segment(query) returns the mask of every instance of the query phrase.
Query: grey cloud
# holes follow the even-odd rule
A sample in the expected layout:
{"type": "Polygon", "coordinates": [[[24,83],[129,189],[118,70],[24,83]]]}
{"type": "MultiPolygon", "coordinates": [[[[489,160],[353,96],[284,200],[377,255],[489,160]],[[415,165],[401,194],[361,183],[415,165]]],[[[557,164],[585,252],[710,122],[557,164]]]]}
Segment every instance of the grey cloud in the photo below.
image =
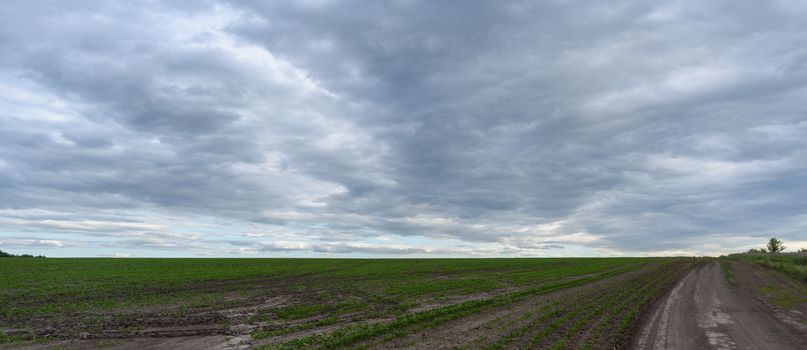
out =
{"type": "MultiPolygon", "coordinates": [[[[802,65],[794,64],[803,54],[797,43],[804,35],[785,29],[798,23],[798,16],[787,8],[764,7],[765,21],[754,18],[760,13],[748,6],[732,7],[678,3],[667,6],[624,2],[608,9],[587,6],[523,9],[522,19],[510,18],[496,10],[486,11],[503,17],[472,17],[475,5],[429,9],[433,4],[414,4],[416,16],[405,16],[390,4],[342,17],[340,11],[352,7],[260,10],[266,20],[236,27],[235,31],[301,63],[328,86],[384,107],[379,119],[393,126],[382,131],[394,148],[392,179],[400,186],[348,194],[337,203],[352,211],[376,211],[355,206],[357,196],[370,207],[386,202],[427,205],[429,210],[472,223],[520,212],[517,222],[527,223],[575,217],[568,230],[580,229],[613,237],[613,246],[656,248],[660,245],[688,245],[687,238],[716,230],[752,235],[778,219],[796,214],[802,206],[802,197],[782,194],[780,171],[802,175],[800,142],[787,142],[779,136],[767,137],[751,130],[768,125],[800,125],[804,111],[798,105],[806,81],[802,65]],[[761,159],[779,159],[787,168],[729,178],[716,185],[702,167],[690,175],[646,164],[649,157],[690,158],[707,166],[741,167],[761,159]],[[583,217],[575,214],[590,201],[611,193],[628,194],[626,203],[617,201],[583,217]],[[423,25],[433,15],[441,20],[450,13],[462,23],[475,22],[459,35],[443,25],[423,25]],[[444,41],[435,52],[397,38],[427,33],[415,41],[425,45],[430,37],[444,41]],[[328,56],[313,53],[321,48],[292,44],[319,40],[329,41],[328,56]],[[357,77],[339,73],[346,65],[364,73],[357,89],[357,77]],[[499,43],[484,34],[504,32],[514,34],[499,43]],[[752,212],[759,218],[757,226],[746,223],[742,214],[752,212]],[[637,183],[631,178],[637,175],[660,179],[655,183],[637,183]],[[410,74],[401,82],[395,72],[402,67],[410,74]],[[672,238],[659,241],[640,238],[667,234],[672,238]],[[743,195],[755,198],[754,203],[736,203],[743,195]],[[736,210],[718,209],[716,203],[734,206],[736,210]],[[703,194],[704,186],[724,187],[703,194]],[[472,44],[462,40],[465,35],[478,38],[472,44]],[[275,26],[276,13],[287,18],[275,26]],[[543,35],[542,28],[552,28],[552,35],[543,35]],[[714,133],[724,137],[709,144],[714,133]],[[483,76],[488,79],[468,80],[468,76],[483,76]],[[749,39],[738,39],[739,32],[749,39]]],[[[392,232],[415,235],[430,231],[426,228],[387,228],[392,232]]],[[[447,232],[465,239],[473,237],[471,232],[447,232]]],[[[408,212],[379,214],[408,216],[408,212]]]]}
{"type": "MultiPolygon", "coordinates": [[[[597,4],[582,2],[462,2],[397,1],[369,4],[365,2],[208,2],[191,5],[171,2],[140,4],[84,3],[66,8],[58,2],[7,2],[0,7],[0,155],[0,209],[42,209],[59,218],[21,218],[4,211],[0,226],[5,232],[62,233],[78,223],[117,219],[92,217],[99,210],[232,220],[250,231],[271,225],[321,242],[301,250],[323,253],[428,254],[415,248],[389,249],[362,243],[381,235],[450,241],[473,245],[499,244],[501,254],[535,250],[555,251],[573,246],[631,252],[699,249],[706,236],[722,245],[701,252],[740,248],[737,237],[752,239],[774,232],[786,240],[803,240],[807,153],[804,99],[807,91],[805,7],[796,1],[772,2],[625,1],[597,4]]],[[[152,249],[209,249],[170,233],[99,225],[81,232],[131,238],[114,244],[152,249]]],[[[282,251],[281,246],[261,245],[260,252],[282,251]]]]}

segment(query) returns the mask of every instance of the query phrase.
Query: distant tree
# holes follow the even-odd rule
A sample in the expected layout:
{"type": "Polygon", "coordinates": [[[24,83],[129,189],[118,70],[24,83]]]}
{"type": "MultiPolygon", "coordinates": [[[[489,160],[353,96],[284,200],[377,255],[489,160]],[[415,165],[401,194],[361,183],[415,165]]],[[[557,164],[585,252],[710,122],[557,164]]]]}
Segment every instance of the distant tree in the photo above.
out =
{"type": "Polygon", "coordinates": [[[767,249],[769,253],[777,253],[781,252],[786,249],[783,245],[783,242],[774,237],[769,240],[769,241],[767,245],[767,249]]]}
{"type": "Polygon", "coordinates": [[[747,253],[751,254],[764,253],[767,251],[763,249],[752,248],[748,250],[747,253]]]}
{"type": "Polygon", "coordinates": [[[799,251],[799,253],[807,253],[807,248],[801,248],[799,251]]]}
{"type": "Polygon", "coordinates": [[[5,252],[1,250],[0,251],[0,257],[12,257],[31,258],[45,258],[45,256],[41,255],[35,256],[28,254],[16,255],[5,252]]]}

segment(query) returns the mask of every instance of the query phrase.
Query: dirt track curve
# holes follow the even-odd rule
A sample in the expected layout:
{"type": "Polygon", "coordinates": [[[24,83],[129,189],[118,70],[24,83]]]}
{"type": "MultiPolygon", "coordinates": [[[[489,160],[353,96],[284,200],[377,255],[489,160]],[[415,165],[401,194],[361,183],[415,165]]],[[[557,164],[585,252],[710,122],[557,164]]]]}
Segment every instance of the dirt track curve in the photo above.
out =
{"type": "Polygon", "coordinates": [[[634,344],[635,349],[807,349],[807,320],[803,311],[779,309],[768,304],[755,292],[755,287],[766,281],[760,279],[773,279],[769,272],[746,262],[734,264],[735,280],[729,283],[724,275],[719,263],[716,261],[696,268],[687,274],[647,317],[634,344]]]}

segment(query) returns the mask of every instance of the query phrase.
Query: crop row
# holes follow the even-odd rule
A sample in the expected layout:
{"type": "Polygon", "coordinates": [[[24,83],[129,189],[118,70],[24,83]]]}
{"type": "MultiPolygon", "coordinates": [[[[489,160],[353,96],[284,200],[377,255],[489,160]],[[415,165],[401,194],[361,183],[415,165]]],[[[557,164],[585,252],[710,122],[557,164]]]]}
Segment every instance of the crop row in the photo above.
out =
{"type": "MultiPolygon", "coordinates": [[[[524,348],[550,348],[557,349],[582,347],[578,344],[591,344],[590,340],[586,343],[586,338],[599,336],[595,327],[602,320],[612,318],[620,313],[622,306],[633,302],[636,295],[642,295],[645,290],[658,283],[660,277],[668,272],[670,266],[664,266],[656,270],[624,281],[616,281],[600,288],[585,292],[589,297],[573,296],[564,301],[564,306],[559,310],[553,310],[537,319],[543,322],[532,322],[524,329],[518,330],[518,333],[527,334],[513,347],[524,348]]],[[[501,344],[497,344],[493,348],[502,348],[501,344]]],[[[607,326],[610,321],[602,324],[607,326]]]]}
{"type": "Polygon", "coordinates": [[[532,319],[518,327],[502,332],[503,336],[487,346],[476,343],[474,347],[491,349],[512,348],[551,348],[556,349],[569,348],[592,347],[594,337],[601,337],[596,344],[603,348],[605,343],[611,347],[626,336],[627,326],[637,319],[637,313],[632,311],[639,309],[685,269],[687,264],[664,264],[654,269],[629,278],[612,277],[613,281],[606,279],[602,285],[591,288],[585,288],[581,291],[567,296],[559,301],[540,306],[538,312],[527,312],[532,319]],[[597,333],[596,326],[601,324],[600,333],[607,325],[609,334],[597,333]]]}
{"type": "MultiPolygon", "coordinates": [[[[390,322],[371,324],[348,325],[329,333],[319,333],[277,344],[269,344],[264,348],[285,349],[315,348],[322,349],[349,347],[367,347],[380,346],[389,341],[420,331],[439,326],[447,322],[469,316],[486,309],[503,308],[525,298],[538,296],[607,279],[638,269],[644,264],[637,264],[586,277],[547,284],[485,299],[476,300],[421,312],[402,315],[390,322]]],[[[591,311],[577,311],[566,304],[550,303],[541,306],[539,310],[528,310],[523,313],[537,316],[530,324],[539,323],[545,320],[552,320],[559,327],[566,321],[579,316],[588,320],[600,315],[605,310],[601,303],[606,300],[614,300],[605,305],[615,304],[614,295],[624,295],[635,289],[626,290],[607,288],[603,288],[576,296],[579,306],[581,300],[588,300],[589,304],[581,305],[599,305],[591,311]]],[[[643,276],[658,278],[659,275],[672,268],[674,264],[661,263],[659,269],[643,276]]],[[[571,328],[581,329],[588,324],[577,322],[571,328]]],[[[499,340],[499,347],[504,346],[508,342],[499,340]]],[[[532,341],[537,342],[543,339],[537,338],[532,341]]],[[[652,283],[655,279],[650,279],[648,283],[652,283]]],[[[637,283],[629,283],[631,287],[637,283]]],[[[491,348],[497,348],[495,344],[491,348]]]]}

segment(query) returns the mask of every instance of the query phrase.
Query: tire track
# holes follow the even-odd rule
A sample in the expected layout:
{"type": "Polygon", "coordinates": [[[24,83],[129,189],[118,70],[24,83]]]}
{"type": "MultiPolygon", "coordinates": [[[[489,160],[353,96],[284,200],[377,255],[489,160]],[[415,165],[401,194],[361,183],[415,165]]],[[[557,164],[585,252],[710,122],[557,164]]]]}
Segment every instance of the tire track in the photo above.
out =
{"type": "Polygon", "coordinates": [[[636,349],[801,349],[807,349],[807,335],[794,325],[779,318],[775,312],[756,296],[752,289],[742,285],[729,285],[723,275],[718,262],[715,261],[695,269],[687,274],[656,309],[640,331],[640,336],[634,345],[636,349]]]}

